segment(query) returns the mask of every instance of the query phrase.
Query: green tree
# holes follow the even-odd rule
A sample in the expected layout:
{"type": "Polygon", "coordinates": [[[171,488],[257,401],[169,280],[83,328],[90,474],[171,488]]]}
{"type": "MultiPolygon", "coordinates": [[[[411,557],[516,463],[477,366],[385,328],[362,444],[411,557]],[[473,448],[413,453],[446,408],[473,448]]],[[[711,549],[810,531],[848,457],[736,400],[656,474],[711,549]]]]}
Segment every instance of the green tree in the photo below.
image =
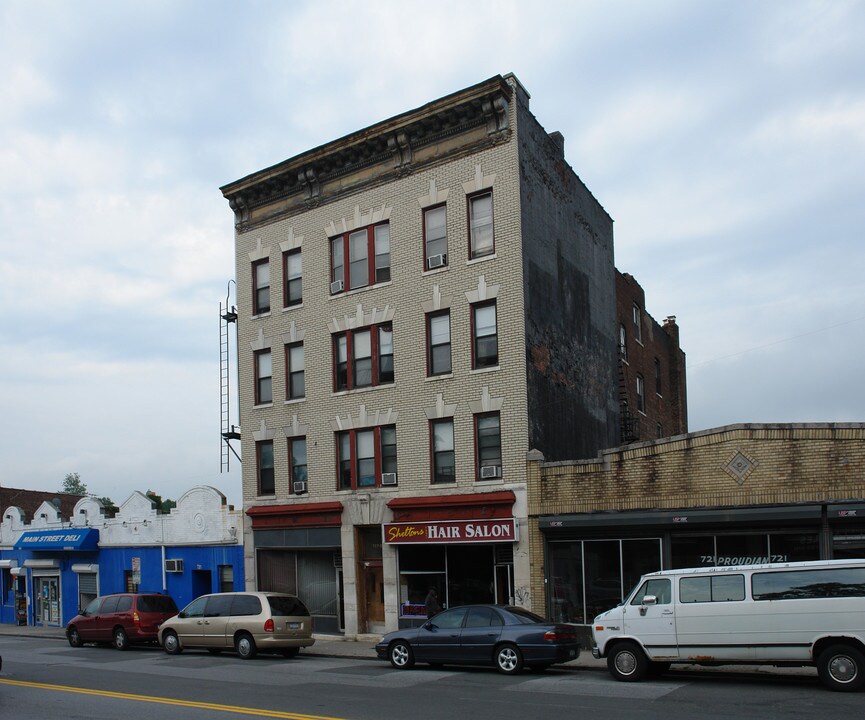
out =
{"type": "Polygon", "coordinates": [[[112,499],[108,497],[102,497],[98,500],[101,502],[106,513],[113,515],[119,512],[119,507],[115,505],[112,499]]]}
{"type": "Polygon", "coordinates": [[[79,473],[75,472],[73,473],[68,473],[65,477],[61,490],[64,493],[81,496],[87,496],[87,489],[85,484],[81,481],[79,473]]]}
{"type": "Polygon", "coordinates": [[[176,507],[176,502],[169,499],[162,500],[164,499],[154,491],[148,489],[145,494],[155,505],[159,513],[164,514],[168,514],[172,508],[176,507]]]}

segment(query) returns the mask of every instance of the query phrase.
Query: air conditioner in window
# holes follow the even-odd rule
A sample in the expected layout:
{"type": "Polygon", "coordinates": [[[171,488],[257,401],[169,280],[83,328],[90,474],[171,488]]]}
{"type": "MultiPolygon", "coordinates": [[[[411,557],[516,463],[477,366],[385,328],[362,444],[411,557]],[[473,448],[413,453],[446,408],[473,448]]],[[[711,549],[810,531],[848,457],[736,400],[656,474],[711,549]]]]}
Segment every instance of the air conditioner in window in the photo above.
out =
{"type": "Polygon", "coordinates": [[[501,466],[481,466],[480,471],[480,475],[481,479],[488,479],[501,477],[501,466]]]}
{"type": "Polygon", "coordinates": [[[165,572],[174,573],[183,573],[183,559],[165,559],[165,572]]]}
{"type": "Polygon", "coordinates": [[[334,294],[342,292],[344,288],[344,284],[343,280],[338,280],[330,283],[330,293],[334,294]]]}
{"type": "Polygon", "coordinates": [[[387,473],[382,473],[381,478],[381,486],[390,485],[397,485],[397,474],[392,472],[387,473]]]}
{"type": "Polygon", "coordinates": [[[308,489],[306,481],[294,481],[293,484],[293,490],[295,494],[302,494],[306,493],[308,489]]]}
{"type": "Polygon", "coordinates": [[[444,266],[447,264],[447,254],[437,254],[439,255],[434,255],[427,258],[428,269],[432,269],[444,266]]]}

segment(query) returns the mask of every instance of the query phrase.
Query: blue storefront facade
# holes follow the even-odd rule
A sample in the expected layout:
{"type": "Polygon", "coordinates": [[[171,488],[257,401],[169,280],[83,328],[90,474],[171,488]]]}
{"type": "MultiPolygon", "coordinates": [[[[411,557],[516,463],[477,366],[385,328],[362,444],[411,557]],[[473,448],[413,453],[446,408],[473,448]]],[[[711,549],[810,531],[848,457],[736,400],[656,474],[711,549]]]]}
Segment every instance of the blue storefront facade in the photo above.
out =
{"type": "Polygon", "coordinates": [[[0,622],[7,624],[63,626],[93,597],[116,592],[162,592],[171,595],[180,608],[205,593],[244,589],[243,546],[238,542],[240,517],[217,490],[203,485],[186,493],[168,515],[157,513],[150,498],[135,492],[114,517],[108,519],[97,499],[83,497],[68,520],[50,503],[43,504],[30,520],[18,507],[5,508],[0,530],[0,622]]]}

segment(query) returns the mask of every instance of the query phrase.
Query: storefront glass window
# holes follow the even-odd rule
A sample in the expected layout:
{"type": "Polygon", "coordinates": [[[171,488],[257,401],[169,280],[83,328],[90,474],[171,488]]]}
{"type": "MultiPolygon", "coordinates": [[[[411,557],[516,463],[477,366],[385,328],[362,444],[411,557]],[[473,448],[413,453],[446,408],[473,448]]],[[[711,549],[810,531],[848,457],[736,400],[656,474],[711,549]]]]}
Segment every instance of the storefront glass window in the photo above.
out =
{"type": "Polygon", "coordinates": [[[735,535],[727,536],[721,535],[716,537],[717,555],[716,562],[717,566],[728,566],[758,564],[769,561],[768,538],[764,533],[759,535],[735,535]]]}
{"type": "Polygon", "coordinates": [[[549,577],[550,589],[549,595],[551,600],[550,619],[555,622],[584,623],[583,599],[582,542],[571,542],[569,543],[554,543],[550,545],[549,556],[550,573],[549,577]]]}
{"type": "Polygon", "coordinates": [[[661,556],[661,547],[658,539],[640,539],[636,540],[622,540],[622,596],[620,600],[629,594],[644,574],[662,569],[661,556]]]}
{"type": "Polygon", "coordinates": [[[424,603],[427,594],[432,587],[436,588],[440,602],[445,602],[446,578],[446,558],[444,546],[405,546],[399,548],[400,588],[400,616],[426,618],[424,603]]]}
{"type": "MultiPolygon", "coordinates": [[[[770,562],[791,562],[815,560],[820,559],[819,544],[816,532],[808,534],[785,534],[769,536],[770,562]]],[[[861,550],[865,547],[864,543],[853,557],[863,557],[861,550]]]]}
{"type": "Polygon", "coordinates": [[[620,544],[619,540],[605,540],[603,541],[585,541],[584,547],[586,611],[586,622],[590,622],[596,615],[618,605],[622,598],[620,544]]]}
{"type": "Polygon", "coordinates": [[[833,540],[833,558],[838,559],[860,558],[865,557],[865,528],[861,528],[857,530],[846,530],[842,533],[835,533],[833,540]]]}
{"type": "Polygon", "coordinates": [[[446,601],[448,607],[479,603],[494,603],[494,566],[493,549],[491,545],[463,545],[461,546],[449,546],[447,552],[447,592],[446,601]]]}
{"type": "Polygon", "coordinates": [[[710,567],[715,565],[715,536],[696,536],[694,537],[672,537],[671,542],[671,563],[673,569],[696,567],[710,567]]]}

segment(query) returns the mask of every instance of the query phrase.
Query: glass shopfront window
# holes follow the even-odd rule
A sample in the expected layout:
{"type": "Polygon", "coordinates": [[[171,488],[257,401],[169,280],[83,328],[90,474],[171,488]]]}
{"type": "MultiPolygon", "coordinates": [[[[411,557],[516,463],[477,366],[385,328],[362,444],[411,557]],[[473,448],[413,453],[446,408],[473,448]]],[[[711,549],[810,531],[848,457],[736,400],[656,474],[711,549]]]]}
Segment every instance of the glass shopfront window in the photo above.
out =
{"type": "Polygon", "coordinates": [[[592,540],[550,543],[549,549],[550,619],[557,622],[589,623],[598,614],[618,605],[643,574],[662,569],[660,538],[643,539],[592,540]]]}
{"type": "Polygon", "coordinates": [[[756,533],[735,535],[675,536],[671,539],[671,556],[673,568],[749,565],[773,562],[790,562],[820,559],[817,533],[756,533]]]}
{"type": "Polygon", "coordinates": [[[496,602],[494,549],[492,545],[405,545],[399,547],[399,602],[400,616],[404,618],[426,618],[424,602],[430,589],[435,588],[442,607],[455,607],[468,604],[496,602]]]}

